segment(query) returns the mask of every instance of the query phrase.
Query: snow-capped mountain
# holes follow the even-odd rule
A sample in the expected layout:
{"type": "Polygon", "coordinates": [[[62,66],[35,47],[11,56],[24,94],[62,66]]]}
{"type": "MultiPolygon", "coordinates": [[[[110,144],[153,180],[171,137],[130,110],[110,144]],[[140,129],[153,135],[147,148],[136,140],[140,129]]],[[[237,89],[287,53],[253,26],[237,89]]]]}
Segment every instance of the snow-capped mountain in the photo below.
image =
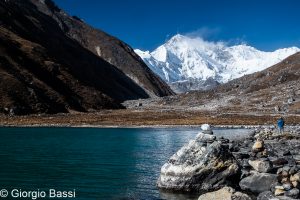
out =
{"type": "Polygon", "coordinates": [[[279,49],[273,52],[266,52],[258,50],[253,47],[244,44],[232,46],[229,46],[221,42],[209,42],[199,38],[192,38],[177,34],[167,42],[156,49],[152,52],[136,49],[135,51],[144,61],[150,68],[170,85],[175,92],[184,92],[190,90],[195,90],[211,88],[220,83],[224,83],[236,78],[262,70],[275,64],[281,61],[287,57],[299,51],[300,49],[295,47],[279,49]]]}

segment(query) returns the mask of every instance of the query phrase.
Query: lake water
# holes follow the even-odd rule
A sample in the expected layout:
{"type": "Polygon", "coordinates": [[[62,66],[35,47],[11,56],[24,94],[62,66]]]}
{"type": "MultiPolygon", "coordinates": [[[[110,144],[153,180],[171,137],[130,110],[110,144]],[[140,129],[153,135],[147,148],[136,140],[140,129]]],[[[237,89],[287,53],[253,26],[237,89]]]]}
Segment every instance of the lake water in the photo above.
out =
{"type": "MultiPolygon", "coordinates": [[[[25,190],[34,190],[47,191],[51,188],[61,191],[76,190],[76,199],[86,200],[91,199],[187,199],[192,197],[177,194],[175,195],[159,192],[156,187],[156,181],[158,178],[161,166],[167,161],[169,157],[173,154],[189,140],[195,138],[199,129],[193,128],[0,128],[0,189],[4,188],[9,191],[13,189],[25,190]]],[[[216,130],[215,134],[234,137],[245,135],[249,130],[216,130]]]]}

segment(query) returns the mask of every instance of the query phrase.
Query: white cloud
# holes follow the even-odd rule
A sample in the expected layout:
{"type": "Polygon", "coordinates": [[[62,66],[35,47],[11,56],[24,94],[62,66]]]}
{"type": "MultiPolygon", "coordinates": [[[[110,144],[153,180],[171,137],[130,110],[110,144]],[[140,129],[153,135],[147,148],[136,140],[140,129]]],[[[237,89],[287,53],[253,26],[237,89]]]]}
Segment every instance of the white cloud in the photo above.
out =
{"type": "Polygon", "coordinates": [[[229,40],[225,40],[219,39],[223,37],[221,37],[222,29],[219,27],[208,27],[204,26],[206,27],[202,27],[194,31],[189,32],[182,34],[190,38],[199,38],[205,41],[217,44],[222,44],[225,46],[239,45],[242,44],[247,45],[246,38],[246,36],[244,35],[240,37],[228,39],[229,40]]]}
{"type": "Polygon", "coordinates": [[[213,37],[215,37],[221,33],[221,28],[217,27],[212,28],[208,27],[202,27],[194,31],[183,34],[185,35],[192,38],[197,38],[197,37],[205,39],[209,39],[213,37]]]}

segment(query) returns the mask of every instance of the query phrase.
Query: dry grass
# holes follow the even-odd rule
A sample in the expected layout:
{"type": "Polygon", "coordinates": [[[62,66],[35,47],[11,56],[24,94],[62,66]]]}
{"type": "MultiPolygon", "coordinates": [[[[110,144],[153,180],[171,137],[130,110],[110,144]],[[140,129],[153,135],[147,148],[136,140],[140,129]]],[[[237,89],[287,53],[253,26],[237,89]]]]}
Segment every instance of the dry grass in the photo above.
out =
{"type": "MultiPolygon", "coordinates": [[[[252,125],[275,124],[277,119],[280,116],[265,114],[261,115],[241,114],[227,114],[203,112],[191,111],[176,111],[172,110],[166,111],[144,110],[106,110],[96,113],[78,113],[68,114],[46,115],[39,116],[37,115],[8,117],[4,115],[0,116],[0,124],[3,125],[25,126],[38,125],[71,126],[89,125],[98,126],[142,126],[165,125],[200,125],[204,123],[207,123],[215,125],[252,125]]],[[[294,124],[299,124],[300,120],[300,115],[291,115],[285,117],[286,123],[291,125],[294,124]]]]}

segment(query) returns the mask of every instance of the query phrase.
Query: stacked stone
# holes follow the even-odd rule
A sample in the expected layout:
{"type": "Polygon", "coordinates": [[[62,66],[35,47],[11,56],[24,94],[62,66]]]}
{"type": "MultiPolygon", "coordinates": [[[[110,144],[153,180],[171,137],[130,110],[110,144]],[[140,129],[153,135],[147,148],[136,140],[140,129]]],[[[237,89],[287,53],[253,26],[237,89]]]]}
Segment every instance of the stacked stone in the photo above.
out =
{"type": "Polygon", "coordinates": [[[255,131],[255,133],[254,137],[261,140],[270,139],[268,138],[272,137],[273,133],[273,129],[271,128],[267,128],[263,129],[260,129],[255,131]]]}
{"type": "Polygon", "coordinates": [[[242,170],[243,174],[242,179],[239,184],[241,189],[243,190],[250,191],[253,193],[258,194],[267,190],[270,190],[270,185],[274,184],[277,180],[277,176],[274,174],[270,173],[273,169],[272,163],[270,161],[267,155],[267,152],[264,144],[264,140],[259,139],[254,142],[254,143],[251,149],[251,152],[249,152],[250,156],[249,161],[248,159],[244,160],[247,164],[243,164],[243,168],[242,170]]]}
{"type": "Polygon", "coordinates": [[[289,167],[291,166],[285,166],[277,170],[278,182],[272,189],[272,192],[274,192],[275,196],[282,196],[282,195],[294,198],[298,198],[299,197],[300,179],[300,167],[296,165],[296,166],[289,167]]]}
{"type": "Polygon", "coordinates": [[[271,129],[259,129],[252,133],[253,135],[243,140],[230,141],[225,138],[215,136],[212,131],[209,125],[206,124],[201,127],[202,131],[197,135],[195,140],[191,140],[188,144],[183,147],[174,155],[170,159],[162,168],[158,186],[163,189],[178,191],[190,191],[206,193],[198,199],[211,199],[215,200],[234,199],[248,199],[247,195],[240,198],[236,197],[236,191],[244,192],[257,197],[257,200],[285,200],[300,199],[299,191],[300,187],[300,135],[298,129],[295,133],[291,133],[283,135],[278,135],[277,132],[271,129]],[[223,186],[231,186],[232,190],[223,186]],[[239,186],[236,185],[238,180],[239,186]],[[205,192],[215,191],[211,193],[205,192]],[[224,198],[227,194],[228,198],[224,198]]]}
{"type": "Polygon", "coordinates": [[[239,167],[236,160],[229,149],[228,139],[222,138],[217,138],[213,133],[209,125],[203,125],[201,132],[197,134],[195,140],[191,140],[178,151],[162,166],[160,176],[157,183],[158,187],[164,190],[205,193],[206,192],[219,189],[227,185],[233,185],[235,183],[229,184],[229,179],[236,180],[238,177],[239,167]]]}
{"type": "Polygon", "coordinates": [[[264,141],[262,140],[257,140],[254,144],[252,148],[252,151],[251,156],[252,156],[248,162],[251,167],[258,172],[262,173],[266,173],[271,171],[273,168],[272,164],[269,159],[267,153],[267,151],[264,146],[264,141]]]}
{"type": "MultiPolygon", "coordinates": [[[[274,150],[268,150],[269,146],[266,147],[263,138],[269,139],[273,137],[267,133],[267,137],[263,137],[260,135],[254,144],[253,144],[248,162],[249,166],[255,170],[249,172],[250,175],[240,181],[240,187],[244,190],[249,190],[254,193],[261,193],[258,197],[259,200],[266,199],[297,199],[300,197],[299,193],[300,185],[300,165],[297,165],[297,161],[296,156],[292,156],[290,150],[276,149],[276,154],[274,154],[274,150]],[[268,197],[268,187],[270,188],[268,197]]],[[[284,139],[280,139],[282,140],[282,145],[284,145],[284,139]]]]}

